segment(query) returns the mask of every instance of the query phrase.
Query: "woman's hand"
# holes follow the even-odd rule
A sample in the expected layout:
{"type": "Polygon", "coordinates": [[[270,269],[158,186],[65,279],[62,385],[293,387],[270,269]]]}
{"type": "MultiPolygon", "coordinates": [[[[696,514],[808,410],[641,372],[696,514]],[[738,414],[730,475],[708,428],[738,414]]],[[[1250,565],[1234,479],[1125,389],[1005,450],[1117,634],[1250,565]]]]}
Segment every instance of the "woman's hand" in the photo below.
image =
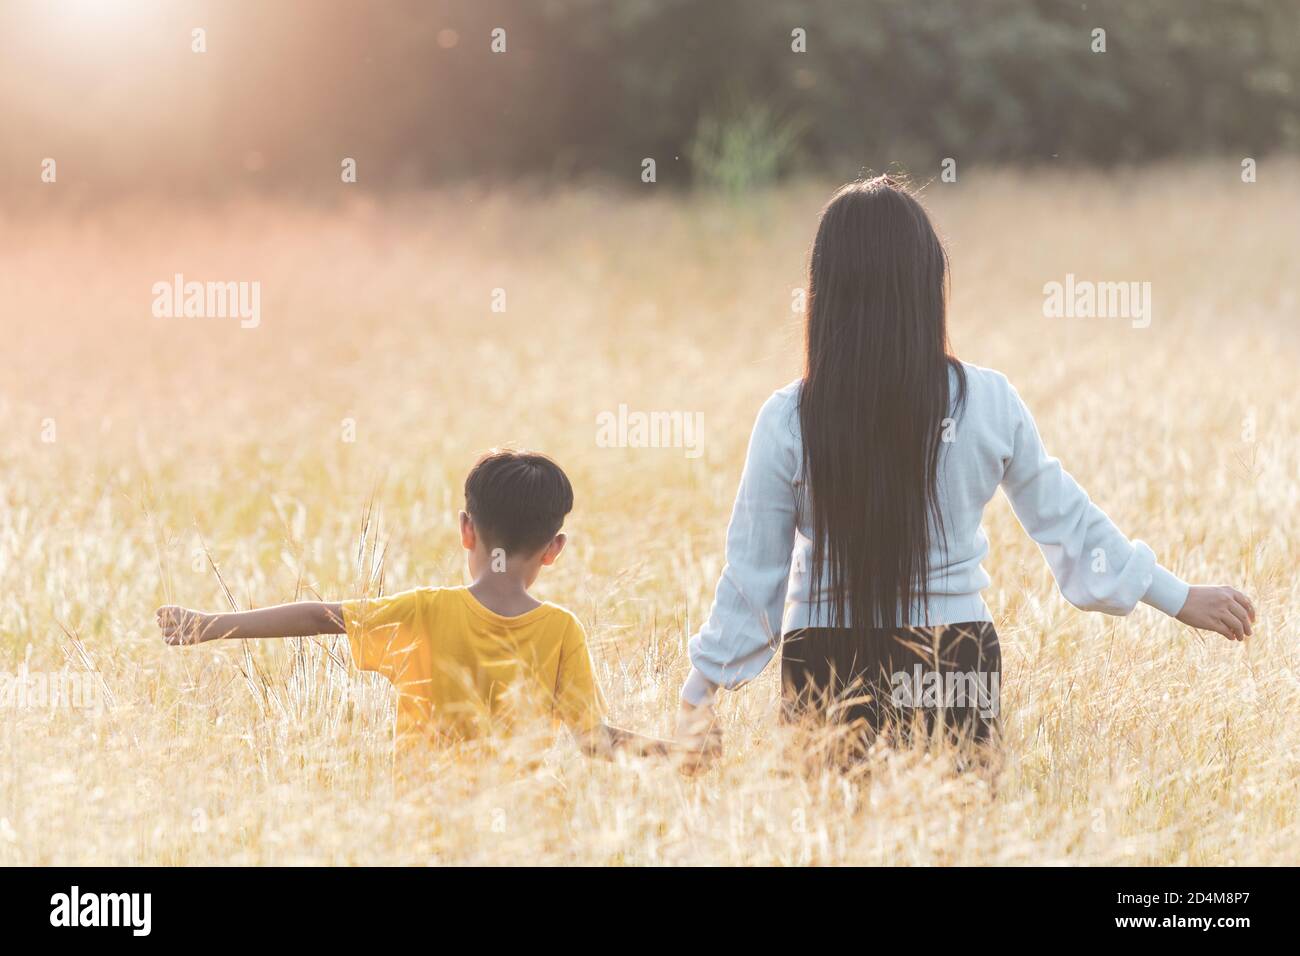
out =
{"type": "Polygon", "coordinates": [[[192,645],[215,639],[220,636],[209,627],[211,616],[206,613],[171,605],[157,608],[156,618],[166,644],[173,646],[192,645]]]}
{"type": "Polygon", "coordinates": [[[702,771],[715,759],[721,755],[721,729],[717,722],[712,704],[692,705],[684,700],[680,702],[675,737],[675,745],[679,758],[679,767],[684,774],[693,775],[702,771]]]}
{"type": "Polygon", "coordinates": [[[1176,619],[1195,628],[1217,632],[1230,640],[1240,641],[1252,634],[1252,627],[1256,614],[1253,604],[1245,594],[1228,586],[1192,586],[1183,607],[1176,619]]]}

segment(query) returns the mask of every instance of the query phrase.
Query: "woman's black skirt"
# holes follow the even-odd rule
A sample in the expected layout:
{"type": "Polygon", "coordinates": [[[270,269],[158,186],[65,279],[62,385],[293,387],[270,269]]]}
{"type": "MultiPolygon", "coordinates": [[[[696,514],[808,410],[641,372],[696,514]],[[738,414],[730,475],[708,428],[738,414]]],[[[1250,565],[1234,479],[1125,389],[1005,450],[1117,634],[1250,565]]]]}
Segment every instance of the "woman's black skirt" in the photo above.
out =
{"type": "Polygon", "coordinates": [[[932,736],[938,727],[953,741],[987,742],[997,734],[1000,697],[1001,661],[997,632],[990,622],[970,622],[931,628],[870,629],[856,634],[848,629],[810,628],[787,633],[782,648],[783,713],[789,721],[817,717],[861,730],[865,743],[884,733],[908,742],[921,730],[932,736]]]}

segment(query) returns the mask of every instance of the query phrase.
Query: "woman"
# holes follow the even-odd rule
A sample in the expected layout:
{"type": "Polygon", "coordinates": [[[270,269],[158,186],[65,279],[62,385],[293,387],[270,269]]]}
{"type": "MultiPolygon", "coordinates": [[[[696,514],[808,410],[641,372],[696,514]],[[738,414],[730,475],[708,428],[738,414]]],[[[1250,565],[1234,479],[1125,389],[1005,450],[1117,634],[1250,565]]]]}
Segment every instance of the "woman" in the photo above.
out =
{"type": "Polygon", "coordinates": [[[1148,545],[1127,539],[1043,447],[1033,420],[1012,384],[1000,373],[960,362],[948,350],[945,308],[947,256],[922,206],[899,183],[883,177],[842,187],[823,210],[811,257],[806,317],[806,363],[803,378],[772,394],[758,414],[727,536],[725,565],[708,621],[689,644],[693,668],[682,690],[679,739],[700,753],[717,749],[711,704],[718,687],[734,689],[762,671],[781,644],[785,712],[799,715],[815,702],[862,729],[864,740],[891,727],[915,726],[918,717],[984,741],[995,731],[1000,668],[997,636],[980,592],[990,581],[980,565],[989,547],[980,523],[985,506],[1002,486],[1021,524],[1039,544],[1065,597],[1078,608],[1125,616],[1141,601],[1187,624],[1239,640],[1250,634],[1255,611],[1248,597],[1229,587],[1190,586],[1159,565],[1148,545]]]}

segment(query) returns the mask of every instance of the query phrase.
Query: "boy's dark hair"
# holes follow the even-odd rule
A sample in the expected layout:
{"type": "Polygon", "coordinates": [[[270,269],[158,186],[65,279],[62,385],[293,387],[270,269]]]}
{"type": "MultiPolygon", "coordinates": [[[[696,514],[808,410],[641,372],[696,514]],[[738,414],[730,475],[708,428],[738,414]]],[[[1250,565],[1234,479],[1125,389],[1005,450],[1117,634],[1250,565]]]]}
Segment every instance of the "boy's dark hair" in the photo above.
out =
{"type": "Polygon", "coordinates": [[[464,489],[467,512],[473,521],[476,529],[489,547],[501,547],[508,555],[520,552],[531,554],[548,544],[561,529],[566,515],[572,510],[574,497],[571,484],[564,472],[553,460],[543,454],[506,450],[492,450],[480,457],[467,476],[464,489]]]}

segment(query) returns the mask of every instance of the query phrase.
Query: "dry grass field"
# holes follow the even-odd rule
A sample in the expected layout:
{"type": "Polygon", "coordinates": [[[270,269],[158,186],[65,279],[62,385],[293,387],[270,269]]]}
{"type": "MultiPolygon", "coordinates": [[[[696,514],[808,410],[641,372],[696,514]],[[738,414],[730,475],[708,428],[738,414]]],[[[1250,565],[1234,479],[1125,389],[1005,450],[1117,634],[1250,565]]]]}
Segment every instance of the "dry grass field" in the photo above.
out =
{"type": "Polygon", "coordinates": [[[855,774],[801,770],[777,716],[777,667],[720,703],[726,751],[719,765],[691,780],[656,762],[590,763],[568,742],[500,741],[437,755],[418,788],[395,795],[390,764],[392,704],[388,686],[353,669],[341,639],[165,648],[152,623],[161,602],[212,608],[255,605],[463,580],[455,519],[464,472],[481,449],[506,443],[549,451],[568,469],[578,494],[568,551],[541,580],[539,596],[570,606],[586,622],[615,723],[668,735],[692,633],[708,610],[749,428],[764,397],[799,374],[799,323],[790,306],[828,183],[807,184],[738,201],[658,191],[569,190],[552,194],[467,189],[324,208],[254,199],[210,205],[135,201],[104,207],[33,206],[0,219],[0,422],[0,665],[7,695],[0,719],[0,864],[1275,864],[1300,862],[1300,652],[1297,647],[1300,486],[1299,167],[1268,162],[1249,186],[1233,161],[1108,174],[973,172],[924,192],[953,258],[952,336],[962,358],[1007,372],[1035,413],[1046,442],[1118,524],[1189,581],[1237,584],[1257,599],[1257,634],[1243,646],[1190,631],[1143,605],[1126,620],[1076,612],[1058,595],[1043,561],[1000,496],[988,512],[990,603],[1003,641],[1003,763],[995,779],[954,773],[942,752],[878,753],[855,774]],[[234,319],[154,318],[150,288],[173,277],[261,282],[261,325],[245,329],[234,319]],[[1043,285],[1067,277],[1152,282],[1153,322],[1043,317],[1043,285]],[[672,448],[599,448],[595,417],[620,406],[704,414],[702,456],[672,448]],[[16,692],[16,680],[52,682],[64,668],[101,707],[50,706],[16,692]]]}

